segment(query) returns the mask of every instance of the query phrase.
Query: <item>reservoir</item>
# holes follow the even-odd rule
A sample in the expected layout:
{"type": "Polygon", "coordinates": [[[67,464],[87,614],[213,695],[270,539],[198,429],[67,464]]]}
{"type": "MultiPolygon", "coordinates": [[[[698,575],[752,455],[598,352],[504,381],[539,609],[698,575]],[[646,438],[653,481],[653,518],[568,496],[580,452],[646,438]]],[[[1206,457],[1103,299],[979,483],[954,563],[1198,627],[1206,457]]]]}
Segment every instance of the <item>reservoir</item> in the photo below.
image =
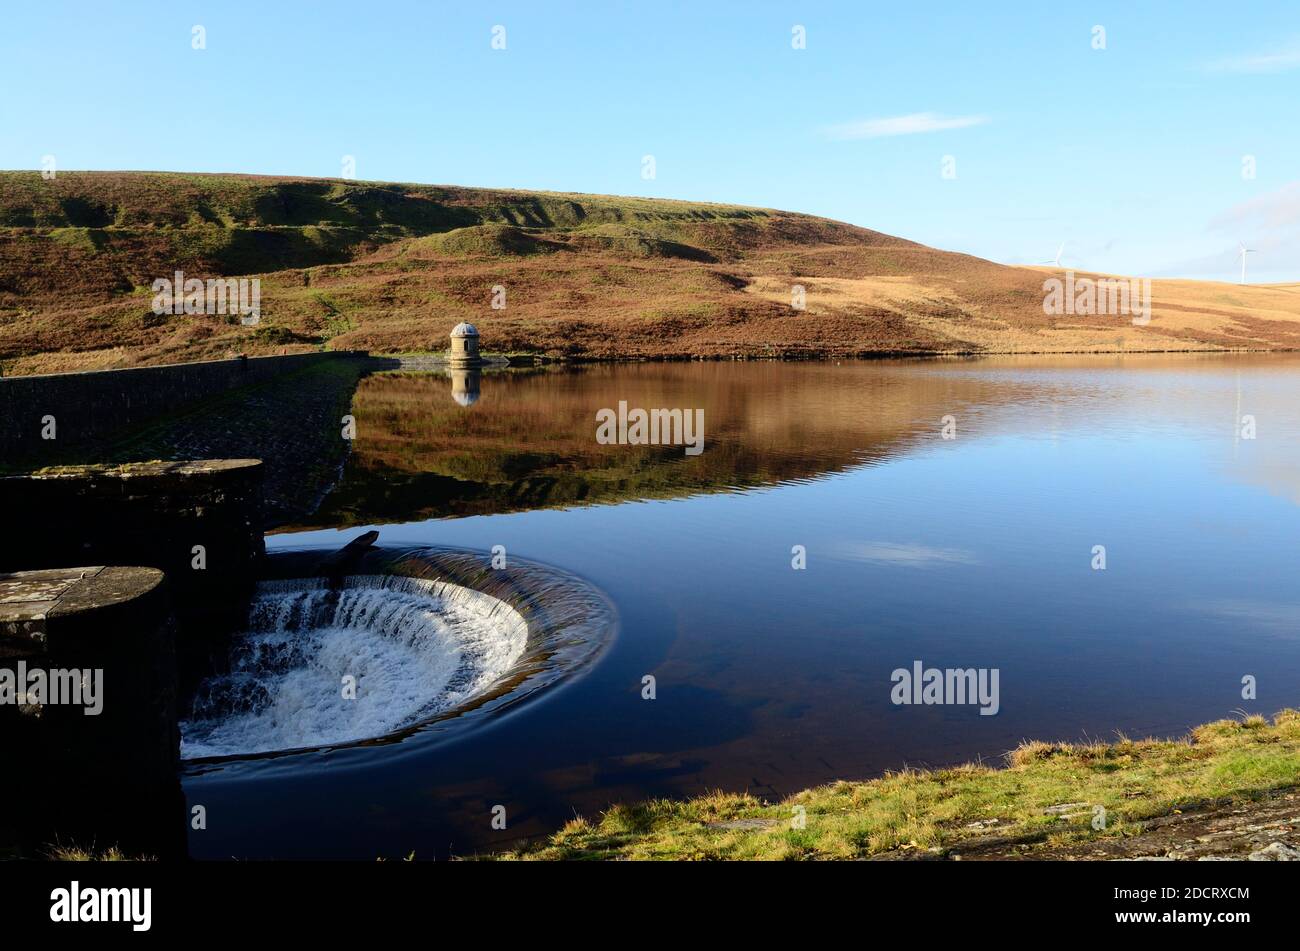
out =
{"type": "MultiPolygon", "coordinates": [[[[599,591],[611,606],[608,638],[590,664],[465,729],[412,730],[387,743],[342,743],[328,711],[316,705],[314,733],[334,743],[289,754],[189,761],[184,782],[189,805],[205,805],[208,828],[188,833],[194,858],[443,857],[504,848],[621,801],[690,796],[718,789],[778,798],[814,784],[977,760],[994,762],[1022,741],[1177,735],[1194,725],[1240,712],[1268,714],[1300,703],[1300,357],[1285,355],[1127,355],[810,363],[680,363],[500,370],[466,380],[437,373],[380,373],[362,379],[352,406],[357,435],[338,484],[310,519],[267,537],[271,553],[334,548],[372,528],[387,546],[437,546],[548,566],[599,591]],[[703,413],[702,449],[597,440],[598,412],[623,404],[703,413]],[[893,703],[892,673],[914,668],[995,672],[996,703],[893,703]]],[[[418,695],[420,673],[392,656],[390,679],[418,695]]],[[[365,722],[392,726],[391,710],[371,697],[365,722]]],[[[208,724],[207,742],[229,743],[240,731],[208,724]]]]}

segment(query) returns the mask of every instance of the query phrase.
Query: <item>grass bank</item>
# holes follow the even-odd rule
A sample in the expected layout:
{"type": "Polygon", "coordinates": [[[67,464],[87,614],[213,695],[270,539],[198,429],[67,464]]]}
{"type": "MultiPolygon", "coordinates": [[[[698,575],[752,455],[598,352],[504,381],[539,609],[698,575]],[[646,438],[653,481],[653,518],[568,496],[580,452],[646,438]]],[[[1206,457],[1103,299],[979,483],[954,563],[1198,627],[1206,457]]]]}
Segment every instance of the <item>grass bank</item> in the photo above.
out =
{"type": "Polygon", "coordinates": [[[597,820],[576,819],[545,841],[495,858],[542,860],[604,860],[845,859],[943,852],[980,839],[1024,840],[1031,858],[1034,846],[1054,846],[1141,833],[1145,821],[1216,800],[1247,800],[1300,783],[1300,711],[1286,709],[1270,720],[1257,716],[1202,725],[1180,740],[1131,740],[1083,745],[1030,742],[1008,754],[1005,769],[973,765],[926,772],[904,771],[866,782],[842,782],[804,791],[774,805],[743,794],[716,793],[681,802],[661,801],[615,806],[597,820]]]}

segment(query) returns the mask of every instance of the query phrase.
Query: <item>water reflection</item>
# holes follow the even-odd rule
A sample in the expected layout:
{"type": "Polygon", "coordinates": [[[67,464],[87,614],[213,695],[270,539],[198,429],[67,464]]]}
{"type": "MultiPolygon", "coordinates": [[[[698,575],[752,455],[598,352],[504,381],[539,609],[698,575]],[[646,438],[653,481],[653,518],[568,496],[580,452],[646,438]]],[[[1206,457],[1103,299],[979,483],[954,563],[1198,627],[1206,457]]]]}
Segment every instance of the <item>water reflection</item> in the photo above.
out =
{"type": "Polygon", "coordinates": [[[1300,500],[1300,485],[1291,448],[1284,439],[1259,439],[1248,461],[1239,458],[1243,414],[1276,428],[1290,390],[1269,391],[1269,382],[1300,367],[1293,357],[1128,356],[1092,358],[1009,358],[975,361],[888,361],[833,364],[662,364],[498,371],[450,370],[443,373],[381,373],[362,380],[353,404],[359,432],[340,484],[302,528],[370,524],[734,491],[819,478],[861,465],[878,464],[919,447],[934,448],[947,416],[958,439],[1003,433],[1057,440],[1061,433],[1116,415],[1130,415],[1136,428],[1181,431],[1203,428],[1206,419],[1217,418],[1234,451],[1219,463],[1235,475],[1300,500]],[[633,407],[699,407],[705,411],[705,452],[686,458],[679,447],[600,445],[596,440],[595,413],[624,399],[633,407]],[[1250,377],[1243,398],[1241,373],[1250,377]]]}
{"type": "Polygon", "coordinates": [[[1030,398],[1025,388],[1013,383],[991,386],[981,379],[912,372],[899,366],[770,364],[653,365],[500,372],[450,371],[453,402],[446,399],[447,378],[441,374],[383,373],[363,380],[353,402],[359,430],[341,483],[308,524],[322,526],[381,523],[453,515],[475,515],[636,499],[669,498],[806,480],[894,456],[938,425],[937,410],[965,414],[964,425],[973,425],[987,406],[1030,398]],[[643,408],[680,407],[704,409],[706,451],[688,457],[679,446],[600,445],[596,439],[596,411],[620,402],[643,408]]]}
{"type": "Polygon", "coordinates": [[[481,379],[481,371],[476,368],[471,369],[451,368],[447,371],[451,378],[453,399],[459,405],[465,407],[471,406],[478,401],[480,395],[481,379]]]}

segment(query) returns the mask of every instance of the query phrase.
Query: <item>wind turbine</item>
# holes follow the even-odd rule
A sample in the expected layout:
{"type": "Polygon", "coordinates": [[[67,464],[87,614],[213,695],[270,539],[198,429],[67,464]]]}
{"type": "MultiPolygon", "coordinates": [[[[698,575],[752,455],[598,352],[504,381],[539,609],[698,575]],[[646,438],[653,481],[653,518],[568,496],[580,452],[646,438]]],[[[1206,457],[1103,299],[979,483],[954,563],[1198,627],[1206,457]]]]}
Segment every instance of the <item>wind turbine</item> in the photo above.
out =
{"type": "Polygon", "coordinates": [[[1240,283],[1244,285],[1246,282],[1246,275],[1247,257],[1248,253],[1253,253],[1257,249],[1249,249],[1241,242],[1239,242],[1240,249],[1239,254],[1241,261],[1241,274],[1240,283]]]}
{"type": "Polygon", "coordinates": [[[1043,264],[1051,264],[1059,268],[1061,265],[1061,259],[1066,242],[1062,242],[1058,248],[1054,261],[1050,262],[1043,262],[1043,264]]]}

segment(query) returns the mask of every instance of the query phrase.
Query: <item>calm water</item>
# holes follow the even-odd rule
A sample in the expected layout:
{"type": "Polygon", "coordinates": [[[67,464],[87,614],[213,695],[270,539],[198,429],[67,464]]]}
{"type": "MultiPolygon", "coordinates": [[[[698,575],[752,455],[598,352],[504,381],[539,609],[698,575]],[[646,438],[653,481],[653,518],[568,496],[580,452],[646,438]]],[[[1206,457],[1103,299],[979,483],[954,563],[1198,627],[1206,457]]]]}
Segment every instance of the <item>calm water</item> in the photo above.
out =
{"type": "Polygon", "coordinates": [[[460,406],[446,376],[384,374],[364,380],[354,403],[359,435],[343,480],[312,525],[270,537],[270,549],[336,545],[373,526],[386,544],[444,544],[486,551],[492,546],[578,574],[606,591],[620,613],[618,636],[595,668],[540,700],[462,736],[239,763],[185,781],[190,802],[207,805],[209,830],[190,834],[195,857],[430,857],[500,846],[623,799],[690,795],[717,788],[777,796],[832,779],[869,777],[887,769],[996,758],[1022,740],[1169,734],[1237,710],[1268,713],[1300,702],[1300,597],[1296,585],[1300,492],[1300,358],[1165,356],[929,362],[655,365],[483,376],[477,403],[460,406]],[[704,407],[705,451],[597,445],[594,414],[625,399],[632,407],[704,407]],[[975,706],[893,706],[890,673],[917,660],[936,667],[998,668],[1001,712],[982,717],[975,706]],[[1241,699],[1242,676],[1258,677],[1258,701],[1241,699]],[[490,809],[505,805],[510,827],[492,831],[490,809]],[[657,700],[641,699],[644,675],[657,678],[657,700]],[[1106,546],[1107,570],[1092,570],[1094,545],[1106,546]],[[794,545],[806,547],[807,569],[791,569],[794,545]],[[940,438],[943,416],[955,417],[956,439],[940,438]],[[1254,416],[1257,438],[1241,438],[1244,415],[1254,416]]]}

